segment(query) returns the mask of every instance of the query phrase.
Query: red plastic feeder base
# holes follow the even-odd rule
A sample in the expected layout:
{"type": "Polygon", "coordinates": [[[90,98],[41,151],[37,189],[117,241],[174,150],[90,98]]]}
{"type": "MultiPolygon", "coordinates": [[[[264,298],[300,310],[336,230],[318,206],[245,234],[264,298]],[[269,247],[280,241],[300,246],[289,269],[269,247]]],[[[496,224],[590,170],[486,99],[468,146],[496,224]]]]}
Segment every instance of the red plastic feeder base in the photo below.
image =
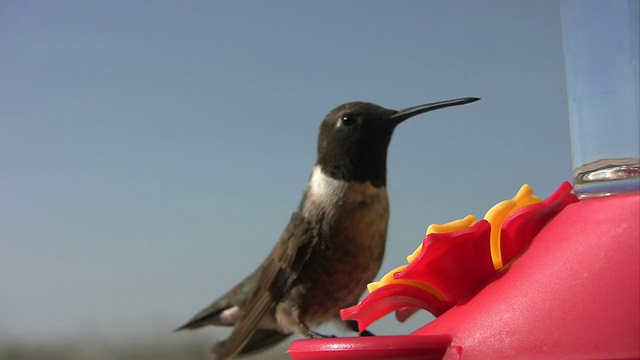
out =
{"type": "Polygon", "coordinates": [[[527,358],[572,359],[640,359],[640,193],[589,200],[569,205],[538,234],[527,251],[518,259],[498,274],[497,278],[466,302],[457,305],[411,335],[297,340],[290,345],[289,354],[294,359],[466,359],[527,358]]]}

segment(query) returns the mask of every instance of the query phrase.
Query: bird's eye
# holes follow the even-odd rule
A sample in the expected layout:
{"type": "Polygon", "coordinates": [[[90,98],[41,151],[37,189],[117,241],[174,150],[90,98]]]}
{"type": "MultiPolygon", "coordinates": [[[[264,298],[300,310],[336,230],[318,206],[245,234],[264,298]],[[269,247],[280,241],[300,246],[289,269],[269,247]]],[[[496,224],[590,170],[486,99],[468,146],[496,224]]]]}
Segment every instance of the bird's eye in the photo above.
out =
{"type": "Polygon", "coordinates": [[[341,125],[346,126],[348,127],[353,125],[356,124],[357,120],[356,116],[351,114],[347,114],[342,117],[340,121],[341,121],[341,125]]]}

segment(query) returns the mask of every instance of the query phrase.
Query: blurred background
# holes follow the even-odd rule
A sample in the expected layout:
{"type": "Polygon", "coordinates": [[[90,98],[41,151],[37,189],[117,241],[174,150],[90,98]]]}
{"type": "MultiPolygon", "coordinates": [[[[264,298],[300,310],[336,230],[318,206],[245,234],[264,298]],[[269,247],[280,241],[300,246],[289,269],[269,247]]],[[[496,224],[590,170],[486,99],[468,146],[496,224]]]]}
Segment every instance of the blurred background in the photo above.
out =
{"type": "MultiPolygon", "coordinates": [[[[469,96],[482,97],[481,102],[425,114],[397,128],[388,153],[388,184],[391,208],[387,251],[380,275],[406,262],[405,258],[419,245],[428,224],[448,222],[470,214],[480,217],[493,205],[512,196],[526,182],[543,198],[572,177],[559,6],[558,1],[460,0],[388,2],[384,1],[264,2],[92,1],[0,1],[0,359],[85,359],[206,358],[210,344],[227,336],[226,328],[174,333],[174,329],[253,270],[270,250],[299,201],[314,161],[318,125],[328,111],[344,102],[362,100],[397,109],[429,102],[469,96]]],[[[390,315],[370,328],[375,334],[407,334],[433,318],[421,312],[402,325],[390,315]]],[[[269,352],[273,358],[285,358],[287,343],[269,352]]],[[[327,325],[323,332],[343,334],[336,325],[327,325]]]]}

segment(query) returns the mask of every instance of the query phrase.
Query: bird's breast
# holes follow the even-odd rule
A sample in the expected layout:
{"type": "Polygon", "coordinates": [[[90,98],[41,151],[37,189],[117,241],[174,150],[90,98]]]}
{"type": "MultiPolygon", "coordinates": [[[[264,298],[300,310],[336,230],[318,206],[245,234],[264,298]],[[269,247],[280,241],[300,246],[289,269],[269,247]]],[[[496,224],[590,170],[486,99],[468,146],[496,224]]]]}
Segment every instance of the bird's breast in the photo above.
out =
{"type": "Polygon", "coordinates": [[[326,318],[334,316],[340,308],[352,305],[359,297],[378,272],[384,254],[389,214],[389,204],[385,187],[376,187],[369,183],[349,182],[333,179],[324,174],[317,166],[312,173],[305,200],[301,209],[304,216],[311,219],[318,219],[323,230],[317,246],[308,260],[300,276],[300,284],[307,287],[307,300],[303,306],[306,317],[313,318],[310,322],[322,321],[326,318]]]}
{"type": "Polygon", "coordinates": [[[316,222],[323,229],[321,243],[325,244],[332,256],[350,256],[353,251],[366,249],[371,247],[384,250],[389,214],[389,203],[385,186],[377,187],[368,182],[351,182],[334,179],[324,174],[318,165],[313,170],[301,210],[303,216],[316,222]],[[337,248],[334,254],[331,247],[337,248]]]}

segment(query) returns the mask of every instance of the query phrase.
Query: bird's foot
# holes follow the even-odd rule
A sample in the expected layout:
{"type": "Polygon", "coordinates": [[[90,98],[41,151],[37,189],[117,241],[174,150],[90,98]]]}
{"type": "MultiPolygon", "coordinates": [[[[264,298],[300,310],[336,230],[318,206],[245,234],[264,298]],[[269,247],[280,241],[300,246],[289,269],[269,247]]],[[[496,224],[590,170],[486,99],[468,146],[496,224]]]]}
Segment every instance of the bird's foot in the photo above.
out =
{"type": "Polygon", "coordinates": [[[368,330],[364,330],[360,332],[358,326],[358,322],[350,320],[344,322],[346,323],[346,324],[349,329],[355,332],[359,332],[359,336],[375,336],[375,334],[374,334],[368,330]]]}
{"type": "Polygon", "coordinates": [[[308,332],[306,335],[311,338],[334,338],[337,336],[333,335],[327,335],[323,334],[310,330],[308,330],[308,332]]]}

